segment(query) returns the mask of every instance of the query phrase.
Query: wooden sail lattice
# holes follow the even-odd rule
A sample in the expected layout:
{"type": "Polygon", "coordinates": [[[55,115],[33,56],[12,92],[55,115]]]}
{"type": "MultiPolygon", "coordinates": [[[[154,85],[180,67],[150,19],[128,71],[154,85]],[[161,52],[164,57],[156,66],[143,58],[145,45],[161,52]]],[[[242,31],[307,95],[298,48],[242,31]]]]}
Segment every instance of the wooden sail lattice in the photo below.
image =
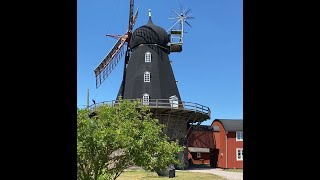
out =
{"type": "MultiPolygon", "coordinates": [[[[118,38],[117,42],[115,44],[107,55],[101,62],[94,70],[95,75],[96,79],[96,88],[98,88],[102,83],[110,74],[112,71],[116,66],[122,57],[125,53],[123,48],[125,43],[127,43],[126,53],[127,55],[126,56],[128,56],[130,48],[130,44],[129,44],[133,27],[135,23],[138,16],[138,9],[135,14],[133,14],[134,4],[134,0],[130,0],[130,1],[129,23],[127,32],[122,36],[116,35],[112,35],[108,34],[106,35],[114,38],[118,38]]],[[[127,61],[125,63],[126,65],[129,58],[127,57],[126,57],[127,61]]],[[[124,75],[125,77],[125,72],[124,75]]]]}
{"type": "Polygon", "coordinates": [[[124,53],[123,47],[124,43],[121,39],[120,37],[114,46],[111,50],[94,71],[96,78],[96,88],[98,88],[101,84],[110,74],[115,67],[117,65],[124,53]]]}

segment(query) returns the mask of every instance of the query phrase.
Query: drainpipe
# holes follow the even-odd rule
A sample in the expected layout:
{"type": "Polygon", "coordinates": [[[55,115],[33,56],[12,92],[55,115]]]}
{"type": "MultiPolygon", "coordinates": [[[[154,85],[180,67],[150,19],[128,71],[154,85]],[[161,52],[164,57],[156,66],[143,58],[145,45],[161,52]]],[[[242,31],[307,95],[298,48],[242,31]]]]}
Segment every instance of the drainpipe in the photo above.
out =
{"type": "Polygon", "coordinates": [[[226,137],[225,135],[226,141],[226,168],[228,168],[228,144],[227,137],[228,131],[226,131],[226,137]]]}

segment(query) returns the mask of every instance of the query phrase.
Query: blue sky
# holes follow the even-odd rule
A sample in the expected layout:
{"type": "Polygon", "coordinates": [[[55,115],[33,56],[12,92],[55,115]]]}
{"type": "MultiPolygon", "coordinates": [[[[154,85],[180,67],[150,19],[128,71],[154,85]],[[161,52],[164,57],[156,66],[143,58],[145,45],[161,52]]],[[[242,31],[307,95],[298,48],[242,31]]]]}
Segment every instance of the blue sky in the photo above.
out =
{"type": "MultiPolygon", "coordinates": [[[[148,19],[148,9],[151,9],[153,23],[167,30],[172,26],[175,21],[167,19],[175,16],[171,9],[179,13],[180,3],[184,9],[191,8],[194,19],[188,21],[193,27],[186,27],[184,37],[183,51],[179,53],[172,53],[168,56],[173,62],[172,66],[182,100],[208,106],[212,111],[211,119],[201,123],[205,125],[211,124],[214,119],[243,119],[243,4],[242,0],[215,0],[205,1],[183,0],[135,0],[135,11],[139,6],[139,15],[134,28],[135,29],[147,23],[148,19]]],[[[128,28],[129,5],[129,0],[77,0],[77,105],[80,109],[86,105],[86,99],[87,89],[90,89],[90,104],[92,103],[91,99],[95,99],[96,102],[115,100],[122,80],[124,57],[118,64],[111,74],[101,85],[97,90],[95,86],[95,76],[93,71],[106,55],[117,40],[105,36],[107,33],[112,34],[124,34],[128,28]]]]}

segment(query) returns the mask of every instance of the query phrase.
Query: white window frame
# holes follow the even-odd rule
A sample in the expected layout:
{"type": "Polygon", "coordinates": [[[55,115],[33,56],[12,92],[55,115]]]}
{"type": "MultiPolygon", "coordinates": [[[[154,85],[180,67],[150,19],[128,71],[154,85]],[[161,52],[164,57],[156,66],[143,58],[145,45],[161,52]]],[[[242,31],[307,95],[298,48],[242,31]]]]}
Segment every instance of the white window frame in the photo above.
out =
{"type": "Polygon", "coordinates": [[[151,76],[150,72],[146,71],[145,73],[144,71],[144,82],[150,82],[151,80],[151,76]]]}
{"type": "Polygon", "coordinates": [[[236,131],[236,141],[243,141],[243,131],[236,131]],[[238,139],[238,133],[240,135],[240,139],[238,139]]]}
{"type": "Polygon", "coordinates": [[[201,158],[201,153],[199,152],[197,152],[197,158],[201,158]]]}
{"type": "Polygon", "coordinates": [[[149,52],[146,52],[145,55],[145,62],[151,62],[152,56],[153,55],[149,52]]]}
{"type": "Polygon", "coordinates": [[[236,155],[237,161],[243,161],[243,148],[236,148],[236,155]],[[241,154],[239,159],[238,152],[239,150],[241,154]]]}
{"type": "Polygon", "coordinates": [[[146,93],[143,94],[142,103],[144,105],[149,105],[150,95],[146,93]]]}

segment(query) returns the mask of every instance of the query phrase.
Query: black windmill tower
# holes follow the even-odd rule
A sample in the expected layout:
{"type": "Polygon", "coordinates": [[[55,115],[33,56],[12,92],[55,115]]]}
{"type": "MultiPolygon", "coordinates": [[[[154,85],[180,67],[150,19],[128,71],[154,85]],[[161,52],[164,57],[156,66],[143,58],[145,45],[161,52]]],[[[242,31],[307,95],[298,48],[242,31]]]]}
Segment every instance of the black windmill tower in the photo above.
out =
{"type": "Polygon", "coordinates": [[[188,166],[187,151],[187,136],[193,126],[198,126],[204,121],[210,118],[211,111],[208,107],[195,103],[182,101],[179,92],[169,58],[171,52],[182,52],[183,26],[184,22],[191,26],[186,20],[190,9],[183,11],[179,14],[173,11],[178,17],[169,19],[177,19],[177,22],[169,29],[169,33],[162,28],[154,24],[151,17],[151,11],[149,10],[148,22],[144,25],[138,28],[132,32],[138,13],[133,14],[133,5],[134,1],[130,0],[129,26],[126,34],[122,36],[118,35],[106,35],[118,39],[115,45],[104,59],[94,71],[96,76],[96,87],[98,87],[108,76],[120,60],[121,56],[125,54],[125,61],[124,66],[123,79],[117,96],[117,100],[99,103],[89,106],[93,108],[100,104],[105,104],[109,103],[115,105],[120,95],[124,99],[135,100],[140,99],[142,104],[149,106],[155,117],[162,123],[166,125],[164,131],[170,138],[170,140],[179,140],[180,145],[186,146],[184,151],[179,154],[179,158],[184,162],[183,170],[188,166]],[[125,44],[127,45],[126,52],[122,52],[125,44]],[[181,25],[176,29],[176,25],[181,25]]]}
{"type": "Polygon", "coordinates": [[[145,104],[150,103],[150,99],[168,99],[172,96],[174,96],[181,100],[177,86],[169,59],[170,47],[167,45],[170,41],[169,36],[165,30],[157,25],[153,24],[150,9],[149,12],[149,19],[147,23],[134,31],[132,35],[130,44],[131,50],[131,54],[126,73],[124,89],[120,88],[119,96],[123,90],[123,99],[133,99],[142,98],[145,104]]]}

